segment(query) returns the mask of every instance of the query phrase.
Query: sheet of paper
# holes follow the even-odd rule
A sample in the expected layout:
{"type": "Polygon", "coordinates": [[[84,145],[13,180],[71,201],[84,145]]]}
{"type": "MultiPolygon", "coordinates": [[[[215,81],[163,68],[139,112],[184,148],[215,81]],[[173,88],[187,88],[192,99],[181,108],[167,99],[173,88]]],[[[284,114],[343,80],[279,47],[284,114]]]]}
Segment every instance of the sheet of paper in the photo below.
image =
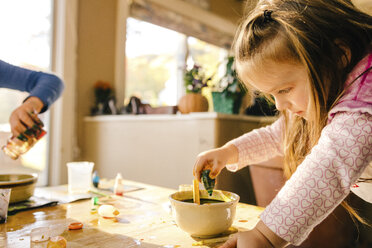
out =
{"type": "MultiPolygon", "coordinates": [[[[93,192],[86,193],[82,194],[69,194],[68,191],[68,186],[66,185],[58,185],[60,186],[43,187],[39,187],[35,188],[34,195],[34,196],[42,198],[49,200],[57,201],[60,203],[68,203],[84,199],[88,199],[95,196],[102,196],[102,194],[112,194],[112,189],[108,187],[108,190],[104,190],[94,189],[93,192]],[[96,192],[98,193],[94,193],[94,191],[96,192]]],[[[129,185],[124,185],[124,195],[126,191],[127,192],[130,192],[142,189],[143,188],[135,186],[129,185]]]]}

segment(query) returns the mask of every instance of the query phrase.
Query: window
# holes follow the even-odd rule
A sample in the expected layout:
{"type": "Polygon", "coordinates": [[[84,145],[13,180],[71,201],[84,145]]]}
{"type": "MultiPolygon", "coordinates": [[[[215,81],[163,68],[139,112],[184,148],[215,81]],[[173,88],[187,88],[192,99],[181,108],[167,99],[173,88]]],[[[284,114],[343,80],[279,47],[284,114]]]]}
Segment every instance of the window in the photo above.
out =
{"type": "Polygon", "coordinates": [[[132,18],[127,18],[127,32],[126,49],[127,63],[126,94],[126,98],[135,95],[145,102],[149,103],[154,106],[169,105],[175,105],[177,101],[177,72],[178,66],[182,66],[183,57],[179,58],[180,48],[185,39],[184,35],[174,31],[165,28],[132,18]]]}
{"type": "MultiPolygon", "coordinates": [[[[48,71],[51,66],[51,48],[52,26],[52,0],[4,0],[0,2],[0,32],[3,36],[0,40],[0,59],[9,63],[30,69],[48,71]]],[[[38,185],[46,185],[48,172],[47,169],[48,139],[44,138],[39,142],[26,154],[14,162],[0,151],[0,173],[39,173],[38,185]]],[[[8,122],[11,112],[20,105],[27,95],[27,93],[0,88],[0,146],[4,145],[10,135],[10,126],[8,122]]],[[[44,122],[46,130],[48,131],[48,114],[43,114],[42,118],[44,122]]]]}
{"type": "MultiPolygon", "coordinates": [[[[193,37],[189,37],[188,42],[189,58],[187,62],[187,66],[188,68],[192,67],[194,63],[199,64],[197,65],[202,65],[204,71],[207,76],[213,76],[211,81],[211,85],[215,84],[222,77],[225,72],[225,68],[226,68],[225,64],[228,53],[226,49],[215,46],[206,42],[200,40],[193,37]]],[[[203,91],[210,104],[208,105],[213,106],[210,92],[210,88],[205,88],[203,91]]]]}
{"type": "MultiPolygon", "coordinates": [[[[128,100],[130,96],[134,95],[140,98],[144,102],[151,104],[152,106],[177,105],[178,99],[182,96],[184,91],[183,80],[183,72],[185,67],[192,67],[195,63],[202,66],[208,76],[213,74],[217,75],[220,67],[220,63],[227,55],[227,50],[175,31],[132,18],[127,18],[127,31],[126,50],[127,62],[125,98],[128,100]],[[185,57],[188,53],[188,58],[185,57]]],[[[215,81],[219,77],[215,77],[215,81]]]]}

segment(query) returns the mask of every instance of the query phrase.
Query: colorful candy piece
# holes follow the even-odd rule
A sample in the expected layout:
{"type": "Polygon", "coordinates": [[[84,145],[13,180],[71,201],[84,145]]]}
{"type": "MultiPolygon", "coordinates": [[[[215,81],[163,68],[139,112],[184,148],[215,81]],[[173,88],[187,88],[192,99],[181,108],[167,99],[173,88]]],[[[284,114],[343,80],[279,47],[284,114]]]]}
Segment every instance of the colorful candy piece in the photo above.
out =
{"type": "Polygon", "coordinates": [[[99,205],[98,202],[99,198],[98,200],[98,197],[93,197],[91,198],[92,206],[96,206],[99,205]]]}
{"type": "Polygon", "coordinates": [[[83,228],[83,223],[79,222],[76,222],[72,223],[68,226],[69,230],[78,230],[83,228]]]}
{"type": "Polygon", "coordinates": [[[120,213],[114,206],[110,205],[101,205],[98,209],[98,214],[103,217],[108,218],[113,218],[120,214],[120,213]]]}
{"type": "Polygon", "coordinates": [[[67,246],[67,242],[65,238],[61,236],[57,236],[50,238],[49,242],[47,244],[47,248],[66,248],[67,246]]]}

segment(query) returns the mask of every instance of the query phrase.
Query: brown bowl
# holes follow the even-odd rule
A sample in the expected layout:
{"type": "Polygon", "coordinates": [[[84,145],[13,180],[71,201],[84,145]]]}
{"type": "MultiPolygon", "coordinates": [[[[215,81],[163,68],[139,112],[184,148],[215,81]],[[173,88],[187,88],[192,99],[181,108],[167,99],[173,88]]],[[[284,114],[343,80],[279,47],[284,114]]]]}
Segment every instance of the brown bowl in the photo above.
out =
{"type": "Polygon", "coordinates": [[[37,174],[32,173],[34,174],[0,174],[0,188],[11,188],[10,203],[14,203],[28,200],[33,194],[38,177],[37,174]]]}

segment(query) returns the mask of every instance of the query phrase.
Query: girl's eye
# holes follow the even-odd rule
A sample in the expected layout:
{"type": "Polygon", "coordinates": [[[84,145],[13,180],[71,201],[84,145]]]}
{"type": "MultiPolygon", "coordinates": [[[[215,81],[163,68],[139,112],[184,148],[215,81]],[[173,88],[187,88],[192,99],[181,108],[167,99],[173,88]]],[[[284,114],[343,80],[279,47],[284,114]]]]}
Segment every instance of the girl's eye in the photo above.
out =
{"type": "Polygon", "coordinates": [[[279,90],[278,93],[281,94],[285,94],[290,92],[292,88],[285,88],[287,89],[279,90]]]}

